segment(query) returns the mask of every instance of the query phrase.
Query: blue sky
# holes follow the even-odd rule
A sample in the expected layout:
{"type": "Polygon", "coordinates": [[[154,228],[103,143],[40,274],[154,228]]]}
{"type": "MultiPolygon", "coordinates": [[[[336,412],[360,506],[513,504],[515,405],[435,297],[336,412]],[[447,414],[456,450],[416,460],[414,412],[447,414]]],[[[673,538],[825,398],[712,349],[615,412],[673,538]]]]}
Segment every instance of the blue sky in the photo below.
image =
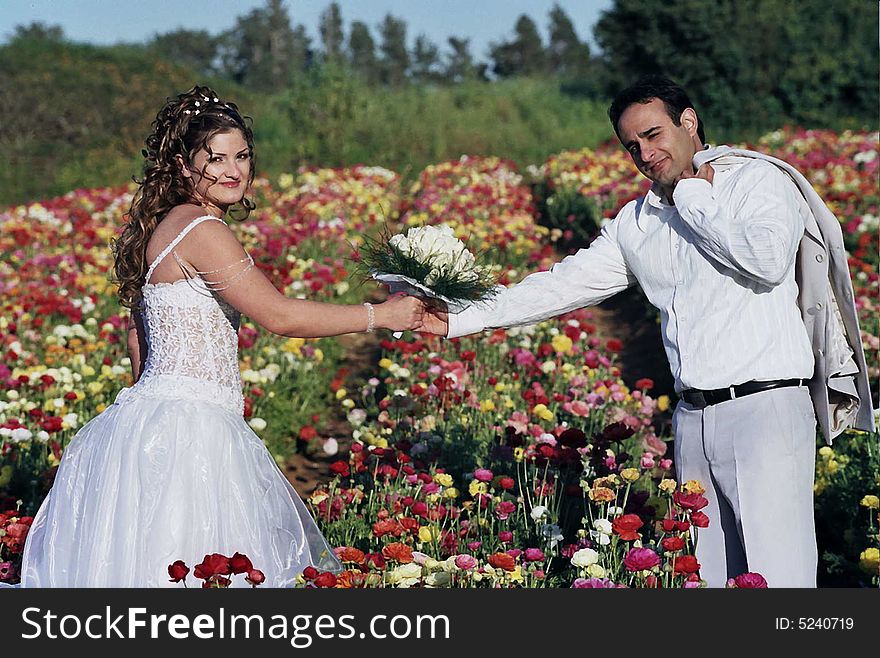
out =
{"type": "MultiPolygon", "coordinates": [[[[265,3],[260,0],[0,0],[0,39],[8,39],[16,25],[37,21],[62,26],[68,39],[99,44],[143,41],[154,35],[179,28],[204,29],[214,34],[232,27],[237,17],[265,3]]],[[[347,30],[352,20],[365,21],[377,39],[376,27],[388,12],[407,21],[410,44],[422,32],[444,48],[449,35],[471,38],[471,52],[477,59],[486,59],[488,43],[509,37],[518,16],[524,12],[535,20],[546,42],[547,36],[547,17],[556,0],[337,0],[347,30]]],[[[610,8],[613,0],[557,0],[571,19],[581,39],[592,43],[592,27],[603,10],[610,8]]],[[[304,25],[315,43],[319,43],[318,18],[331,0],[285,0],[292,22],[304,25]]]]}

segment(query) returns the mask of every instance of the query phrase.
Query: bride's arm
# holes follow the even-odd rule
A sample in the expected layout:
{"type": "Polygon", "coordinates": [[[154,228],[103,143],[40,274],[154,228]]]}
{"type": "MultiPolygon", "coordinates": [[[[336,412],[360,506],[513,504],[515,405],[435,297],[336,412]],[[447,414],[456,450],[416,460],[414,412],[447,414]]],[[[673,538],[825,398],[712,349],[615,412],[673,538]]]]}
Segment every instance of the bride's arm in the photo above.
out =
{"type": "Polygon", "coordinates": [[[147,352],[147,348],[143,323],[140,313],[136,310],[132,310],[128,326],[128,334],[127,341],[129,357],[131,362],[132,373],[134,382],[137,382],[142,371],[147,352]]]}
{"type": "MultiPolygon", "coordinates": [[[[180,258],[188,263],[202,279],[228,303],[270,332],[285,336],[306,338],[330,336],[366,331],[369,320],[369,310],[361,304],[349,305],[325,303],[285,297],[252,262],[228,226],[217,222],[204,222],[191,231],[176,248],[180,258]]],[[[412,329],[421,324],[425,304],[413,297],[395,297],[384,303],[374,305],[374,327],[395,330],[412,329]]]]}

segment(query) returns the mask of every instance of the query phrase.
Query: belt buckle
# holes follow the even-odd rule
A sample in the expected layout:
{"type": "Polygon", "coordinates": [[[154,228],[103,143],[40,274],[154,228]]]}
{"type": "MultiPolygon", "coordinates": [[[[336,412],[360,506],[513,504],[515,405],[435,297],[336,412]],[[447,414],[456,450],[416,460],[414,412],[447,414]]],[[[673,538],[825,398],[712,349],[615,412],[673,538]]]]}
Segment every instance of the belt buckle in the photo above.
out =
{"type": "Polygon", "coordinates": [[[692,400],[691,404],[698,408],[705,408],[708,404],[703,391],[699,390],[691,390],[690,396],[692,400]]]}

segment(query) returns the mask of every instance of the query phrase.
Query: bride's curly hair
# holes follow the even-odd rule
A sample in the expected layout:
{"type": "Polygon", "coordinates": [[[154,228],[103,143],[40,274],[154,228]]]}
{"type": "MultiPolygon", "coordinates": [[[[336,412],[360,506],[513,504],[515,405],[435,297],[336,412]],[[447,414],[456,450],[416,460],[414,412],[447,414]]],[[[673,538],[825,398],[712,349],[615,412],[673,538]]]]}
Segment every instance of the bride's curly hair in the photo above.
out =
{"type": "MultiPolygon", "coordinates": [[[[166,102],[151,125],[152,131],[145,141],[146,147],[142,152],[145,159],[142,179],[132,178],[139,185],[128,212],[128,220],[120,236],[110,242],[114,260],[114,275],[110,280],[118,286],[118,294],[121,305],[133,309],[139,304],[148,266],[146,259],[146,246],[155,229],[173,207],[186,203],[201,203],[196,197],[192,179],[183,176],[176,156],[181,156],[186,165],[192,165],[195,155],[203,149],[209,151],[208,143],[217,134],[239,129],[247,143],[251,164],[248,186],[253,182],[255,168],[253,131],[250,126],[251,119],[242,115],[234,103],[221,101],[213,90],[204,86],[196,86],[166,102]]],[[[245,197],[229,215],[242,222],[255,207],[253,201],[245,197]]],[[[201,176],[207,176],[203,168],[201,176]]]]}

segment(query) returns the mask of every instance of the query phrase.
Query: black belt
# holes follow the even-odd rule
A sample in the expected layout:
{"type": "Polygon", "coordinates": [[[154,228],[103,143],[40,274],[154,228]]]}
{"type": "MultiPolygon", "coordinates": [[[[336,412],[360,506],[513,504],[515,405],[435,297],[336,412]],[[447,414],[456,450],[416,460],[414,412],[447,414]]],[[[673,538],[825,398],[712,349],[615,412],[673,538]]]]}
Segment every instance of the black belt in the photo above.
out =
{"type": "Polygon", "coordinates": [[[803,385],[807,381],[802,379],[786,379],[788,380],[752,381],[726,388],[709,390],[691,389],[684,390],[679,394],[682,400],[697,408],[701,408],[756,393],[777,388],[803,385]]]}

